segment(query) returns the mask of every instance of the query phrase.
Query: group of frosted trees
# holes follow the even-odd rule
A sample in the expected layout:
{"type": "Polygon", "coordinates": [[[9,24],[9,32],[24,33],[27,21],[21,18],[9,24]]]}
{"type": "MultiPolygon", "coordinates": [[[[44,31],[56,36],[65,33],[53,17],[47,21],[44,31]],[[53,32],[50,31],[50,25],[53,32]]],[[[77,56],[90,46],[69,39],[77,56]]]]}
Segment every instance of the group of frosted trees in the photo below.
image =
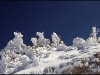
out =
{"type": "Polygon", "coordinates": [[[50,43],[50,40],[45,38],[44,37],[44,33],[43,32],[41,33],[42,32],[37,32],[36,34],[39,38],[38,39],[34,37],[32,38],[31,39],[32,42],[34,47],[50,47],[50,46],[54,47],[58,47],[60,43],[61,44],[65,44],[64,43],[56,33],[54,31],[52,35],[51,34],[52,39],[52,43],[50,43]]]}
{"type": "MultiPolygon", "coordinates": [[[[52,48],[56,48],[58,50],[65,50],[69,47],[67,46],[66,46],[59,36],[54,32],[53,33],[51,36],[52,40],[52,42],[50,42],[50,40],[44,37],[44,33],[42,32],[38,32],[35,34],[39,37],[37,38],[33,37],[32,39],[31,37],[31,40],[33,44],[33,46],[27,46],[27,45],[23,43],[23,35],[19,32],[14,32],[15,37],[14,38],[14,39],[9,41],[6,47],[0,51],[0,57],[1,55],[0,64],[0,73],[12,73],[17,72],[18,69],[21,68],[23,69],[23,67],[21,67],[19,66],[24,66],[24,68],[26,68],[30,67],[29,66],[30,63],[30,66],[34,66],[38,65],[39,60],[38,57],[39,56],[41,55],[41,49],[42,51],[44,47],[47,50],[52,50],[52,48]],[[25,64],[27,64],[26,67],[25,67],[25,64]]],[[[82,48],[89,45],[89,46],[100,43],[100,37],[97,37],[98,31],[97,29],[96,31],[96,27],[92,27],[92,31],[91,35],[88,39],[84,40],[83,38],[79,38],[79,37],[73,39],[73,46],[77,47],[78,49],[81,48],[82,48]]]]}
{"type": "MultiPolygon", "coordinates": [[[[36,35],[39,36],[39,39],[35,38],[31,38],[31,40],[34,46],[39,47],[40,46],[49,47],[53,46],[52,47],[60,48],[59,47],[61,48],[65,48],[65,45],[63,41],[62,42],[58,35],[54,32],[53,33],[51,36],[52,40],[52,43],[50,43],[50,40],[45,38],[44,37],[44,33],[42,32],[43,33],[37,32],[36,35]],[[60,47],[60,46],[61,46],[62,47],[60,47]]],[[[78,37],[73,39],[73,44],[72,45],[78,48],[83,48],[85,46],[92,46],[92,45],[100,43],[100,37],[97,37],[97,35],[99,31],[99,30],[96,29],[96,27],[92,27],[92,33],[91,33],[89,38],[85,40],[82,38],[78,37]]]]}
{"type": "Polygon", "coordinates": [[[9,73],[7,74],[17,72],[18,69],[20,68],[24,69],[22,68],[28,68],[30,64],[30,66],[37,66],[39,61],[39,57],[41,54],[40,48],[41,50],[41,48],[45,48],[46,50],[48,49],[55,48],[53,47],[57,48],[60,44],[64,44],[63,41],[62,42],[58,35],[54,32],[53,33],[51,36],[52,38],[52,43],[50,43],[50,40],[45,38],[44,37],[44,33],[42,32],[38,32],[35,34],[39,37],[37,38],[33,37],[32,39],[31,37],[31,40],[33,44],[33,46],[27,46],[27,45],[23,43],[23,35],[19,32],[14,32],[15,37],[14,38],[14,39],[9,41],[6,47],[0,51],[0,57],[1,55],[0,64],[0,74],[9,73]],[[27,65],[25,65],[26,63],[27,65]]]}
{"type": "Polygon", "coordinates": [[[91,33],[89,38],[85,40],[82,38],[78,37],[73,39],[73,46],[80,48],[82,48],[86,46],[92,46],[97,44],[100,43],[100,37],[97,37],[97,35],[99,31],[99,30],[96,29],[96,27],[92,27],[92,33],[91,33]]]}

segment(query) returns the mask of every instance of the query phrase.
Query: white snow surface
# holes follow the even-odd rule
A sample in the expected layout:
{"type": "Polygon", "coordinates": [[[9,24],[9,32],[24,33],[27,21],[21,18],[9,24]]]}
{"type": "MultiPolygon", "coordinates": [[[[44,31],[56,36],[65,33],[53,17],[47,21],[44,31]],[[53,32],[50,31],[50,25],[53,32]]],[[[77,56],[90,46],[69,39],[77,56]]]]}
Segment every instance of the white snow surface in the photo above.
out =
{"type": "MultiPolygon", "coordinates": [[[[97,58],[96,60],[93,56],[95,53],[100,52],[100,45],[98,40],[100,37],[97,37],[96,34],[96,27],[91,28],[93,29],[92,36],[91,36],[87,39],[85,40],[82,38],[80,38],[78,37],[73,40],[73,45],[71,46],[66,46],[64,43],[55,32],[53,32],[52,37],[52,43],[50,43],[49,39],[44,38],[43,32],[38,32],[35,34],[39,36],[38,40],[37,38],[31,38],[31,40],[33,44],[33,46],[26,46],[23,42],[23,38],[22,40],[23,35],[22,34],[18,32],[14,32],[15,37],[14,38],[14,39],[9,41],[6,47],[0,51],[0,58],[1,56],[0,63],[0,74],[61,74],[63,70],[69,67],[72,69],[75,66],[81,66],[83,65],[88,66],[88,57],[93,57],[93,61],[99,61],[97,58]],[[83,58],[87,61],[83,64],[79,61],[76,60],[80,60],[80,58],[83,58]],[[92,40],[92,43],[91,43],[90,39],[92,40]],[[91,38],[92,37],[92,39],[91,38]]],[[[99,67],[95,69],[99,71],[100,71],[99,69],[100,67],[98,66],[99,67]]],[[[92,69],[93,65],[92,64],[91,69],[94,71],[96,70],[94,69],[92,69]]]]}
{"type": "MultiPolygon", "coordinates": [[[[48,57],[44,58],[41,58],[39,62],[39,65],[35,67],[31,67],[27,69],[23,70],[20,71],[15,73],[16,74],[28,74],[33,73],[37,74],[40,73],[40,74],[45,72],[42,71],[46,68],[53,67],[58,67],[58,73],[59,71],[58,75],[60,73],[61,74],[60,70],[63,68],[63,71],[65,67],[66,68],[70,66],[71,67],[73,67],[75,65],[68,65],[64,66],[61,68],[59,68],[59,65],[64,64],[62,65],[69,63],[67,62],[71,62],[74,60],[72,59],[81,58],[85,58],[90,57],[94,54],[92,53],[99,52],[100,48],[99,49],[100,45],[96,47],[99,47],[96,49],[92,49],[92,52],[88,53],[90,52],[84,53],[80,53],[80,51],[78,50],[73,49],[75,50],[66,51],[68,52],[62,51],[55,51],[57,50],[49,51],[45,51],[45,49],[43,53],[46,54],[48,54],[48,57]]],[[[77,65],[79,64],[77,63],[76,62],[75,67],[77,65]]],[[[52,75],[52,73],[55,74],[57,73],[53,72],[51,72],[52,75]]],[[[48,73],[51,74],[49,72],[46,73],[48,73]]],[[[86,64],[87,66],[87,63],[86,64]]]]}

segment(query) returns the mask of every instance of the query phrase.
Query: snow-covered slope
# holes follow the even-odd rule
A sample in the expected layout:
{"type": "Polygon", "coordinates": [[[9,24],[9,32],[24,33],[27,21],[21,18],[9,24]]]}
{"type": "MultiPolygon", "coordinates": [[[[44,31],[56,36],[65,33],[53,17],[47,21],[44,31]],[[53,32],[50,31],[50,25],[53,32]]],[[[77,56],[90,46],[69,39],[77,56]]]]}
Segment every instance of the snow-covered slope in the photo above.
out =
{"type": "Polygon", "coordinates": [[[76,37],[78,38],[74,38],[72,46],[66,46],[64,43],[58,36],[54,31],[52,35],[51,34],[52,39],[52,43],[50,43],[50,40],[45,38],[44,37],[44,33],[38,32],[35,34],[40,37],[38,39],[34,37],[30,39],[32,40],[33,46],[27,46],[27,45],[23,43],[23,38],[22,40],[23,35],[22,34],[18,32],[14,32],[15,37],[14,38],[14,39],[9,41],[6,47],[0,51],[0,73],[3,74],[77,74],[84,73],[82,74],[93,73],[100,73],[100,64],[99,66],[100,60],[100,46],[99,41],[100,43],[100,37],[97,37],[98,30],[97,32],[96,27],[92,27],[92,31],[91,35],[88,39],[84,40],[83,38],[76,37]],[[78,72],[77,70],[78,68],[78,72]]]}

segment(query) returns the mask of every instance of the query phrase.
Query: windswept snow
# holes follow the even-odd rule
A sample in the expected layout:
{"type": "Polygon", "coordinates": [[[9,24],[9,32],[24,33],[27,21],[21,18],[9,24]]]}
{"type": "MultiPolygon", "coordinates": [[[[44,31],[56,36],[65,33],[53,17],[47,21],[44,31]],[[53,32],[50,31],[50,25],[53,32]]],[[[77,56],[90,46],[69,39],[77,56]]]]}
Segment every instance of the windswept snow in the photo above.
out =
{"type": "Polygon", "coordinates": [[[99,41],[100,43],[100,37],[97,37],[98,30],[97,32],[96,27],[94,27],[93,26],[91,35],[88,39],[84,40],[83,38],[78,37],[73,39],[73,43],[72,46],[66,46],[62,40],[60,38],[54,31],[52,35],[51,34],[52,39],[52,43],[50,43],[50,40],[46,38],[44,38],[44,32],[38,32],[35,34],[39,37],[38,39],[34,37],[30,39],[32,40],[33,46],[26,46],[23,42],[23,38],[22,40],[23,35],[22,34],[18,32],[14,32],[15,37],[14,38],[14,39],[9,41],[6,47],[0,51],[0,58],[1,56],[0,63],[0,74],[62,74],[62,70],[63,71],[67,69],[68,69],[67,74],[72,74],[72,70],[74,67],[81,66],[91,66],[88,68],[94,72],[98,71],[99,73],[100,71],[100,64],[97,68],[96,66],[92,64],[92,65],[89,64],[90,58],[92,62],[99,62],[100,60],[99,58],[95,58],[97,57],[100,57],[94,54],[100,52],[100,46],[99,41]],[[94,55],[97,56],[95,57],[94,56],[94,55]]]}

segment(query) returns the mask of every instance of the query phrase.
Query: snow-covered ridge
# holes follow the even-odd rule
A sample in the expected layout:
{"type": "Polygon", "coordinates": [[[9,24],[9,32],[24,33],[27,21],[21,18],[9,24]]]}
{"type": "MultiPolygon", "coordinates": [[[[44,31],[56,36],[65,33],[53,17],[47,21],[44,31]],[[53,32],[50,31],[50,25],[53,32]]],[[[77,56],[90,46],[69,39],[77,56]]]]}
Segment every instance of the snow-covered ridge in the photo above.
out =
{"type": "Polygon", "coordinates": [[[50,40],[46,38],[44,38],[44,33],[42,32],[37,32],[36,35],[40,38],[34,38],[36,37],[31,38],[31,40],[33,44],[33,46],[30,46],[23,43],[23,35],[19,32],[14,32],[15,37],[14,38],[14,39],[9,41],[6,47],[0,51],[0,74],[73,74],[84,73],[82,74],[91,73],[100,73],[100,64],[99,66],[100,60],[100,41],[100,37],[97,37],[98,31],[96,28],[97,27],[92,27],[92,32],[89,38],[85,40],[82,38],[78,37],[73,39],[73,43],[72,46],[66,46],[59,36],[54,32],[53,33],[51,36],[52,40],[52,42],[50,42],[50,40]],[[77,68],[78,69],[83,70],[77,72],[77,68]],[[84,69],[85,67],[85,71],[84,69]]]}

